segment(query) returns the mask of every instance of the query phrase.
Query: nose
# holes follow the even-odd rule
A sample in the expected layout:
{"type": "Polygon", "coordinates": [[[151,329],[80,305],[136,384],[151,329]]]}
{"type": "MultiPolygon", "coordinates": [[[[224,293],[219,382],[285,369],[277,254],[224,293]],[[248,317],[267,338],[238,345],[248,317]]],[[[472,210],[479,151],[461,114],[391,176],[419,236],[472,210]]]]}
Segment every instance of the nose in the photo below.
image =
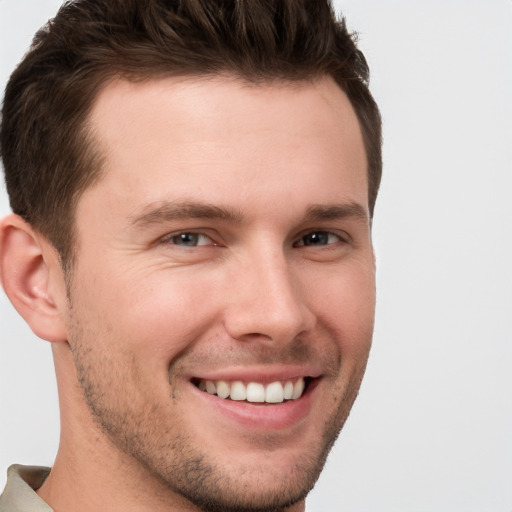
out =
{"type": "Polygon", "coordinates": [[[315,323],[315,316],[308,305],[306,284],[298,277],[283,251],[262,251],[252,257],[234,273],[230,288],[230,303],[225,312],[224,320],[226,330],[232,338],[242,341],[248,341],[256,338],[282,344],[291,342],[302,334],[311,330],[315,323]]]}

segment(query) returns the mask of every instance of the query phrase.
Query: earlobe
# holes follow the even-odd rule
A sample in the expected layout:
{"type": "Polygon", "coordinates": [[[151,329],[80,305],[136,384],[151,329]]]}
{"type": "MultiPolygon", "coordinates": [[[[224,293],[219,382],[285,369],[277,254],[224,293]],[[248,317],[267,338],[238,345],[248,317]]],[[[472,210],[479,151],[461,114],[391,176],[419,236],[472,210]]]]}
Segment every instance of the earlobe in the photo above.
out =
{"type": "Polygon", "coordinates": [[[38,337],[53,342],[66,341],[66,334],[63,319],[64,309],[67,303],[63,274],[56,251],[46,239],[34,231],[32,227],[17,215],[11,215],[0,221],[0,279],[6,294],[15,308],[38,337]]]}

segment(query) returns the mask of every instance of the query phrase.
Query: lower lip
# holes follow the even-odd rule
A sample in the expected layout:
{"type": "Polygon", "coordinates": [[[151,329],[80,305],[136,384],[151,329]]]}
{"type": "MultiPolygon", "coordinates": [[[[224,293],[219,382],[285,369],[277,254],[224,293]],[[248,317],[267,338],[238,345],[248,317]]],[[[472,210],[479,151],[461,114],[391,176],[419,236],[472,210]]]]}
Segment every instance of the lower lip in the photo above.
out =
{"type": "Polygon", "coordinates": [[[278,404],[252,403],[219,398],[215,395],[211,395],[200,390],[191,384],[205,406],[214,408],[223,418],[237,423],[247,429],[260,430],[280,430],[292,427],[301,423],[309,415],[312,405],[312,395],[317,382],[310,382],[310,383],[303,395],[298,399],[286,401],[278,404]]]}

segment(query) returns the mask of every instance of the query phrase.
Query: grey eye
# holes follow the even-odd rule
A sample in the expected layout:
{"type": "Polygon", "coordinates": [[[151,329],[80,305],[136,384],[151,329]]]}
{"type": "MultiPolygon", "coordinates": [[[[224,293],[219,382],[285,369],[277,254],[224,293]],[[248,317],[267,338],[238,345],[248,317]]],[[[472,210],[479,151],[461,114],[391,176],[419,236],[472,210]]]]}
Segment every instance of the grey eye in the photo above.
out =
{"type": "Polygon", "coordinates": [[[322,246],[332,244],[340,241],[341,239],[338,235],[325,231],[315,231],[307,234],[301,237],[296,245],[299,246],[322,246]]]}
{"type": "Polygon", "coordinates": [[[174,235],[170,237],[169,242],[175,245],[187,247],[194,247],[198,246],[211,244],[212,242],[210,238],[203,234],[190,232],[185,232],[174,235]]]}

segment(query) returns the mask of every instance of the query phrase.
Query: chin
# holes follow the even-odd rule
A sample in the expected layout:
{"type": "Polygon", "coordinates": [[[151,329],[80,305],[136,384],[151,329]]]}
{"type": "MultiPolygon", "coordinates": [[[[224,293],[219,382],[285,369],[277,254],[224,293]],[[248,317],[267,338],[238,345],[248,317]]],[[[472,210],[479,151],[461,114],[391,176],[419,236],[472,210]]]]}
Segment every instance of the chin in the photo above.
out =
{"type": "Polygon", "coordinates": [[[304,500],[315,484],[323,468],[327,456],[340,429],[331,424],[327,431],[314,437],[308,436],[300,438],[300,434],[296,436],[294,442],[290,442],[287,448],[271,447],[276,440],[268,439],[268,445],[263,449],[264,439],[249,453],[234,449],[225,449],[220,458],[213,455],[208,449],[198,450],[184,439],[180,446],[183,450],[174,451],[173,457],[167,459],[167,464],[161,459],[159,467],[153,466],[153,476],[158,476],[168,490],[180,496],[196,506],[201,512],[261,512],[302,511],[304,500]],[[174,464],[169,464],[171,458],[174,464]]]}
{"type": "Polygon", "coordinates": [[[321,469],[294,468],[285,474],[278,475],[258,474],[252,467],[249,474],[245,473],[246,468],[240,467],[238,475],[229,477],[217,474],[213,469],[209,475],[197,480],[197,472],[187,488],[177,491],[186,499],[204,512],[273,512],[303,510],[303,503],[306,496],[312,488],[318,477],[321,469]]]}

